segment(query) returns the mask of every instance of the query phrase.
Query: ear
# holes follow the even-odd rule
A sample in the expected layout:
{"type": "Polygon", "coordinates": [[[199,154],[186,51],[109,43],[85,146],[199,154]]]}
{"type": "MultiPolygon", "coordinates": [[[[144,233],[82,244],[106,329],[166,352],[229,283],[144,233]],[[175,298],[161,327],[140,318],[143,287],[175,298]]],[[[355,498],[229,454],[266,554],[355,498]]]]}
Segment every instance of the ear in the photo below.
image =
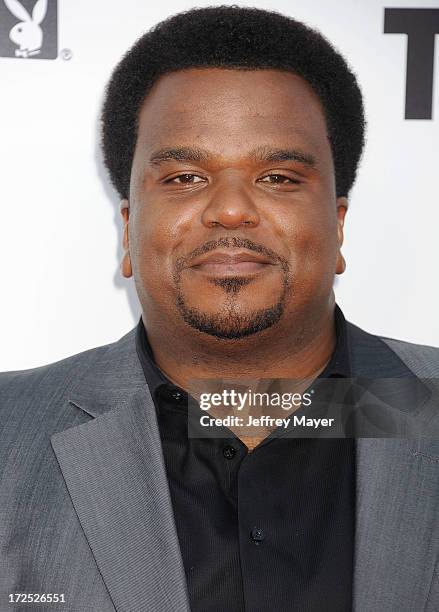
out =
{"type": "Polygon", "coordinates": [[[23,6],[18,0],[4,0],[4,3],[11,13],[17,18],[25,22],[31,21],[31,17],[30,15],[23,6]]]}
{"type": "Polygon", "coordinates": [[[124,252],[122,260],[120,267],[122,274],[125,278],[130,278],[132,275],[132,268],[129,250],[129,237],[128,233],[129,223],[129,201],[125,199],[121,201],[120,208],[121,214],[123,218],[124,223],[123,236],[123,246],[124,252]]]}
{"type": "Polygon", "coordinates": [[[344,238],[344,231],[343,233],[345,215],[347,211],[348,207],[348,201],[346,197],[340,197],[336,199],[337,207],[337,227],[338,249],[336,264],[336,274],[341,274],[345,271],[346,263],[344,258],[340,250],[342,246],[344,238]]]}
{"type": "Polygon", "coordinates": [[[38,0],[34,7],[32,14],[32,20],[38,25],[40,25],[44,19],[46,15],[47,9],[47,0],[38,0]]]}

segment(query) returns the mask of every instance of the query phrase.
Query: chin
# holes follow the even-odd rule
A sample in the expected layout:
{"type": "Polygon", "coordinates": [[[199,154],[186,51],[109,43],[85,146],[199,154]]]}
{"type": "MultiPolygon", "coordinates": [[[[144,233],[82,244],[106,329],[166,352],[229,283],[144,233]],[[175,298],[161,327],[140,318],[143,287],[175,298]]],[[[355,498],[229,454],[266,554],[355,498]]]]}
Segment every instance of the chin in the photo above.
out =
{"type": "Polygon", "coordinates": [[[225,304],[223,308],[218,311],[218,304],[215,311],[209,311],[204,308],[188,307],[180,294],[176,303],[178,310],[185,323],[199,332],[221,339],[237,340],[251,336],[271,327],[278,323],[282,316],[284,309],[284,305],[282,300],[273,305],[256,310],[238,310],[235,304],[225,304]]]}

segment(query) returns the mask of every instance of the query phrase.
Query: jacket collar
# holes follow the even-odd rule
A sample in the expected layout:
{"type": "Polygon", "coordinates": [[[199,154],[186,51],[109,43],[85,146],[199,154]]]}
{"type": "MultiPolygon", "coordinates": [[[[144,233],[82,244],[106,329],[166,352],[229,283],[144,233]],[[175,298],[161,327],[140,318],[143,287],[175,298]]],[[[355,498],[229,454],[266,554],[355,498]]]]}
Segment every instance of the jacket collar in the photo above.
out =
{"type": "Polygon", "coordinates": [[[91,417],[88,421],[53,435],[51,442],[77,515],[98,567],[117,612],[148,610],[159,610],[165,612],[190,612],[185,575],[177,535],[154,407],[135,349],[135,329],[116,342],[95,352],[95,360],[78,379],[69,396],[70,409],[80,409],[91,417]]]}

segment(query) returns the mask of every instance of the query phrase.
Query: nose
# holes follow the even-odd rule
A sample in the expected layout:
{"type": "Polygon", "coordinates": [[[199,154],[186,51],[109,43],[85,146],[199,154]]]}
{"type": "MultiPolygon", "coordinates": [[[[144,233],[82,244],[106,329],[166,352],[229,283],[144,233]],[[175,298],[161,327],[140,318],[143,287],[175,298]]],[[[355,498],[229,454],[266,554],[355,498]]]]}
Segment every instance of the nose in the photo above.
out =
{"type": "Polygon", "coordinates": [[[240,179],[224,178],[216,185],[215,190],[211,192],[210,199],[203,212],[202,219],[203,224],[207,227],[221,226],[227,229],[234,229],[244,225],[253,227],[258,225],[260,221],[259,213],[255,204],[246,186],[240,179]]]}

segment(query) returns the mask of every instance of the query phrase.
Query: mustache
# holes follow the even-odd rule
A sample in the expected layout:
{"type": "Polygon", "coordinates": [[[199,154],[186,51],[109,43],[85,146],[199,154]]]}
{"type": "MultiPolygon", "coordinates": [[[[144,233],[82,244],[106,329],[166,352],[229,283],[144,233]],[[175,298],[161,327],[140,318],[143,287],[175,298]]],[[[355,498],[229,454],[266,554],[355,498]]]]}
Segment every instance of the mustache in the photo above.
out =
{"type": "Polygon", "coordinates": [[[186,256],[179,257],[176,262],[176,269],[177,273],[181,272],[192,260],[211,251],[221,248],[242,248],[262,254],[275,263],[281,264],[282,268],[286,273],[289,269],[288,260],[281,256],[271,249],[263,245],[256,243],[252,240],[247,238],[233,236],[231,237],[224,237],[209,241],[198,247],[186,256]]]}

